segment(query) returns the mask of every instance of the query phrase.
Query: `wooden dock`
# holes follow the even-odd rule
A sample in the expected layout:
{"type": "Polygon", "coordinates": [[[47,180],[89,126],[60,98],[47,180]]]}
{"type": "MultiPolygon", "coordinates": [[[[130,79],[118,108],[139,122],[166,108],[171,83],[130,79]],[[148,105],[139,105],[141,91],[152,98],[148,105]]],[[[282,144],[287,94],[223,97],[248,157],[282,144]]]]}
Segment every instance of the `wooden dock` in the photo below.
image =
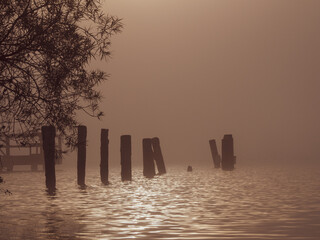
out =
{"type": "MultiPolygon", "coordinates": [[[[44,165],[44,159],[42,143],[42,137],[40,133],[36,142],[25,146],[17,144],[16,142],[8,137],[3,138],[5,139],[0,139],[0,171],[5,170],[9,171],[13,171],[14,166],[21,165],[31,165],[31,170],[35,171],[38,169],[38,165],[44,165]],[[29,149],[29,153],[21,155],[14,155],[14,149],[24,150],[29,149]]],[[[61,137],[57,137],[58,142],[56,152],[56,164],[62,164],[62,144],[61,137]]]]}

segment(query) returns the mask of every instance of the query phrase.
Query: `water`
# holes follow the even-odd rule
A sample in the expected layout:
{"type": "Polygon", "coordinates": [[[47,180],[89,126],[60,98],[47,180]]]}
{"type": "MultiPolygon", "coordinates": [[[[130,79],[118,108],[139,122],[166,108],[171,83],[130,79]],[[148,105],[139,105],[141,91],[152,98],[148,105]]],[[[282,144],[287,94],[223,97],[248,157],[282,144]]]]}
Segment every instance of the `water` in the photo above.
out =
{"type": "Polygon", "coordinates": [[[316,240],[320,239],[320,169],[243,168],[230,172],[226,172],[209,168],[196,169],[191,173],[186,172],[186,168],[169,168],[168,174],[150,179],[143,179],[141,169],[134,169],[132,182],[121,182],[118,168],[110,172],[111,185],[105,186],[101,185],[97,169],[88,170],[86,181],[88,186],[85,190],[76,187],[75,170],[57,170],[57,196],[48,196],[44,190],[44,172],[31,173],[27,171],[10,174],[2,174],[7,184],[0,186],[8,188],[14,193],[9,196],[0,195],[0,240],[21,239],[113,239],[275,239],[291,239],[316,240]]]}

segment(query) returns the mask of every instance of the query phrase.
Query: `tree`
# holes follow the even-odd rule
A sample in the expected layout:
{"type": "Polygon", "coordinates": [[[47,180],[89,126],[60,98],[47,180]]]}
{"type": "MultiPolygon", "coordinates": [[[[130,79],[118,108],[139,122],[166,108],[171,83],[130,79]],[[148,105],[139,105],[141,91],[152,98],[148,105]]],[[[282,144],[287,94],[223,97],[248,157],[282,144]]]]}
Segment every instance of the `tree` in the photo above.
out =
{"type": "Polygon", "coordinates": [[[43,125],[53,125],[65,136],[69,144],[74,144],[76,140],[73,130],[78,123],[76,117],[77,111],[83,111],[91,116],[100,118],[103,114],[99,110],[99,103],[101,99],[101,93],[95,88],[108,77],[105,72],[97,70],[89,70],[88,65],[93,58],[106,59],[110,54],[110,39],[112,35],[121,31],[122,27],[121,19],[114,16],[106,15],[102,10],[101,2],[97,0],[1,0],[0,4],[0,121],[1,135],[13,135],[23,143],[27,143],[43,125]]]}

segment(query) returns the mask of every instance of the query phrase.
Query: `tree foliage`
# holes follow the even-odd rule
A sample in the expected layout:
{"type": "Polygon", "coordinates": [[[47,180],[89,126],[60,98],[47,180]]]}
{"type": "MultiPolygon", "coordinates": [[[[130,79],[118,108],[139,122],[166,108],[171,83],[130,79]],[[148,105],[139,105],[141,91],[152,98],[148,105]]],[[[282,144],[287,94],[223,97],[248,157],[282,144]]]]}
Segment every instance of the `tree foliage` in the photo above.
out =
{"type": "Polygon", "coordinates": [[[26,142],[44,125],[53,125],[66,136],[69,143],[74,143],[72,130],[77,123],[76,116],[77,111],[83,111],[94,117],[99,117],[103,114],[99,110],[98,105],[101,99],[101,94],[96,88],[98,84],[105,80],[108,76],[105,72],[97,70],[88,70],[88,63],[94,58],[106,59],[110,54],[110,37],[114,34],[120,32],[122,27],[121,20],[116,17],[107,15],[102,11],[101,2],[96,0],[0,0],[0,123],[1,133],[5,135],[13,134],[22,140],[26,142]]]}
{"type": "MultiPolygon", "coordinates": [[[[8,189],[4,189],[0,188],[0,193],[3,192],[4,194],[8,194],[11,195],[12,194],[8,189]]],[[[0,184],[4,182],[3,178],[0,176],[0,184]]]]}

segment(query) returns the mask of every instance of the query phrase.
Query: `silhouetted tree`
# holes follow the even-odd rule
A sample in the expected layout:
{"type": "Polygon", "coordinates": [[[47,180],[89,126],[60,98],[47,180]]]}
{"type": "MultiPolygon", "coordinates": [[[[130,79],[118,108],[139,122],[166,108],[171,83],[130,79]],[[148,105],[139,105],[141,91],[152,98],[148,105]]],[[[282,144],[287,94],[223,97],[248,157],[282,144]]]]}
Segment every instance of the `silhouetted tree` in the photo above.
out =
{"type": "Polygon", "coordinates": [[[88,69],[88,63],[94,58],[106,59],[109,55],[110,37],[114,34],[120,32],[122,27],[121,20],[116,17],[104,14],[100,0],[0,0],[0,126],[2,135],[14,134],[23,142],[28,142],[42,125],[54,125],[59,131],[65,135],[69,144],[76,143],[72,129],[77,124],[76,115],[77,111],[83,111],[91,116],[99,118],[102,114],[97,107],[101,98],[101,94],[95,87],[107,78],[107,74],[102,71],[88,69]]]}

